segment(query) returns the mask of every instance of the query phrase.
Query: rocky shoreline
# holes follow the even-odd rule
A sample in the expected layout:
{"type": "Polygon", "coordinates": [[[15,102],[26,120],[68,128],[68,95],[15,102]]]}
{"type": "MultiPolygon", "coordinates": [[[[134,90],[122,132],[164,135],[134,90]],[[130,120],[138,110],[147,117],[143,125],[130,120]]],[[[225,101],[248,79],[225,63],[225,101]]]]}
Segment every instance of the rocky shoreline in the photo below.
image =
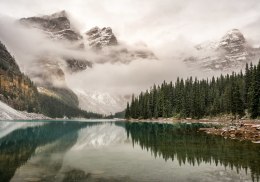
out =
{"type": "Polygon", "coordinates": [[[250,123],[246,124],[242,123],[237,123],[237,124],[229,126],[225,126],[220,128],[201,128],[200,131],[202,131],[208,134],[220,136],[223,136],[224,138],[237,139],[241,141],[246,140],[252,141],[254,143],[259,143],[260,145],[260,124],[256,124],[250,123]]]}
{"type": "Polygon", "coordinates": [[[198,120],[189,118],[183,119],[163,118],[159,118],[157,119],[154,118],[150,119],[131,119],[126,121],[133,122],[141,122],[162,123],[172,124],[177,123],[197,123],[210,124],[214,125],[214,127],[208,128],[203,128],[199,129],[200,132],[204,132],[208,134],[213,135],[221,136],[225,138],[236,139],[241,141],[246,140],[251,141],[254,143],[259,143],[260,145],[260,120],[252,120],[248,119],[242,120],[237,120],[218,118],[204,119],[200,119],[198,120]]]}

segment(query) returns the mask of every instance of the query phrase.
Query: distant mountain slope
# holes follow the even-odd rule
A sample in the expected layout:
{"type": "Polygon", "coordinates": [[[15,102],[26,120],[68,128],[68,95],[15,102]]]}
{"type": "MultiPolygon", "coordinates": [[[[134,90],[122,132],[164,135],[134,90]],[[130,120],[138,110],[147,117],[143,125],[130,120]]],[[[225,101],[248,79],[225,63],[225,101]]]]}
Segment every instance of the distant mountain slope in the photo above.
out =
{"type": "Polygon", "coordinates": [[[253,61],[253,62],[259,59],[260,53],[260,49],[252,47],[247,41],[242,33],[237,29],[232,29],[225,34],[219,41],[203,43],[195,46],[196,52],[193,56],[187,58],[183,61],[189,66],[193,68],[201,68],[205,70],[219,70],[223,71],[234,70],[234,69],[244,67],[246,63],[253,61]]]}
{"type": "Polygon", "coordinates": [[[98,92],[83,90],[75,89],[74,91],[77,95],[79,99],[79,107],[86,110],[99,113],[106,115],[114,114],[117,111],[121,111],[125,109],[125,103],[130,100],[129,99],[128,97],[116,94],[111,94],[102,92],[98,92]]]}
{"type": "Polygon", "coordinates": [[[0,42],[0,100],[1,100],[7,103],[14,108],[20,110],[26,110],[30,112],[35,112],[39,111],[39,104],[37,99],[38,95],[37,89],[36,88],[29,78],[22,73],[21,72],[19,68],[14,59],[7,50],[5,46],[0,42]]]}

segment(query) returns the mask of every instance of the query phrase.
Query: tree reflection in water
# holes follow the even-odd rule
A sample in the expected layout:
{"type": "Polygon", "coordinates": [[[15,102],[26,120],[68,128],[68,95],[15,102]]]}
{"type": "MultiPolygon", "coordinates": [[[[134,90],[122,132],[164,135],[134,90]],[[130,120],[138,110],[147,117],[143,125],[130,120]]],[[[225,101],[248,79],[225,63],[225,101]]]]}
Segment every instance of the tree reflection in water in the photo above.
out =
{"type": "Polygon", "coordinates": [[[199,165],[203,162],[217,165],[223,165],[232,169],[236,169],[238,174],[242,168],[246,171],[250,170],[253,181],[259,181],[260,167],[260,145],[245,141],[240,141],[228,139],[221,137],[209,135],[198,131],[199,128],[207,126],[200,124],[187,124],[183,123],[177,124],[145,123],[129,122],[126,125],[127,136],[132,138],[133,145],[139,144],[143,149],[149,150],[156,157],[162,157],[166,160],[177,160],[180,166],[187,163],[193,166],[199,165]]]}

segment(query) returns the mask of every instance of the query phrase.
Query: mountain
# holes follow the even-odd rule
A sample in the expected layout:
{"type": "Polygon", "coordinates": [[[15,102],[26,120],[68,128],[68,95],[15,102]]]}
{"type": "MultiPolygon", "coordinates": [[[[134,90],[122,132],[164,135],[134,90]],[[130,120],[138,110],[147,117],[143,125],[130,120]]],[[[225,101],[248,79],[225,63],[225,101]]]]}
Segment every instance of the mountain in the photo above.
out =
{"type": "Polygon", "coordinates": [[[93,50],[97,51],[97,53],[102,55],[100,58],[96,60],[96,62],[103,63],[108,61],[113,63],[117,62],[124,63],[129,63],[135,60],[142,60],[144,59],[157,60],[157,58],[154,53],[150,50],[149,50],[147,46],[143,44],[141,45],[132,46],[126,45],[118,41],[111,28],[110,27],[106,27],[100,28],[98,27],[94,27],[85,33],[87,41],[88,46],[92,48],[93,50]]]}
{"type": "Polygon", "coordinates": [[[82,37],[71,25],[68,14],[63,9],[63,11],[55,13],[51,15],[47,15],[39,17],[34,17],[24,18],[20,19],[20,22],[25,25],[29,27],[33,27],[45,32],[51,38],[55,40],[66,40],[75,41],[82,40],[82,37]]]}
{"type": "Polygon", "coordinates": [[[15,60],[10,54],[4,45],[0,42],[0,100],[4,101],[6,103],[16,109],[21,110],[25,110],[31,112],[38,112],[39,110],[39,104],[37,99],[38,95],[37,89],[30,79],[21,72],[15,60]]]}
{"type": "Polygon", "coordinates": [[[118,43],[117,39],[113,33],[111,28],[109,27],[105,27],[101,29],[99,27],[95,27],[86,32],[87,37],[88,35],[89,46],[98,49],[100,49],[107,46],[118,45],[118,43]]]}
{"type": "MultiPolygon", "coordinates": [[[[36,62],[38,69],[29,73],[29,76],[35,80],[38,87],[39,93],[44,94],[48,96],[55,96],[54,98],[62,101],[64,103],[76,107],[78,106],[78,100],[76,95],[72,91],[66,84],[65,77],[65,72],[67,69],[69,73],[73,73],[87,69],[92,67],[92,63],[86,60],[73,58],[72,56],[68,57],[59,57],[56,55],[52,56],[40,55],[35,62],[36,62]],[[64,60],[66,64],[66,68],[63,68],[63,62],[60,60],[64,60]]],[[[47,15],[39,17],[22,18],[19,22],[26,27],[35,28],[43,32],[50,40],[58,42],[65,41],[72,42],[76,42],[76,44],[72,46],[72,49],[82,49],[82,42],[83,38],[77,30],[73,28],[69,19],[69,15],[65,11],[61,11],[51,15],[47,15]]]]}
{"type": "Polygon", "coordinates": [[[135,45],[133,46],[127,45],[118,40],[111,27],[98,28],[100,27],[94,27],[84,33],[82,33],[74,26],[69,14],[65,11],[61,11],[53,14],[35,17],[22,18],[19,21],[23,26],[36,29],[43,33],[48,40],[64,45],[64,51],[70,50],[72,52],[77,52],[77,54],[60,56],[61,55],[55,55],[51,52],[43,55],[39,55],[36,62],[39,69],[28,74],[34,80],[38,87],[38,91],[42,94],[52,96],[56,99],[62,99],[63,102],[68,103],[68,99],[64,100],[66,98],[70,98],[73,104],[78,103],[81,108],[87,110],[89,109],[94,112],[100,112],[103,114],[108,114],[123,110],[123,103],[127,101],[124,96],[118,96],[123,99],[115,99],[118,95],[107,93],[103,93],[96,91],[88,91],[91,89],[81,88],[86,93],[82,94],[76,92],[76,96],[73,92],[74,88],[67,87],[66,76],[91,69],[97,64],[110,63],[114,63],[127,64],[133,61],[152,60],[156,60],[157,58],[151,50],[145,45],[135,45]],[[106,97],[106,104],[101,104],[99,99],[92,99],[95,98],[102,98],[106,97]],[[91,104],[80,104],[84,102],[91,104]],[[82,56],[77,56],[78,52],[82,56]],[[113,107],[108,106],[113,105],[113,107]]]}
{"type": "Polygon", "coordinates": [[[130,96],[124,96],[116,94],[112,94],[108,93],[91,91],[76,89],[73,91],[75,92],[79,99],[79,107],[88,111],[100,113],[106,115],[114,114],[117,111],[121,111],[125,109],[125,103],[130,100],[130,96]]]}
{"type": "MultiPolygon", "coordinates": [[[[69,16],[65,10],[58,12],[50,15],[46,15],[39,17],[34,17],[22,18],[20,19],[20,23],[26,26],[31,28],[35,28],[41,31],[48,36],[51,40],[58,41],[67,41],[75,43],[74,49],[80,49],[84,48],[83,37],[76,28],[73,28],[70,21],[69,16]]],[[[92,66],[91,62],[90,62],[86,60],[76,59],[72,57],[63,57],[63,58],[67,64],[67,68],[73,73],[78,71],[87,69],[87,68],[92,66]]]]}
{"type": "Polygon", "coordinates": [[[243,34],[237,29],[232,29],[225,34],[219,41],[210,42],[206,42],[195,46],[196,51],[193,56],[187,58],[183,61],[189,66],[195,68],[199,67],[205,70],[218,70],[225,71],[237,69],[244,67],[246,63],[258,60],[260,55],[260,49],[252,47],[245,38],[243,34]]]}
{"type": "Polygon", "coordinates": [[[7,50],[5,46],[0,42],[0,100],[4,102],[0,102],[0,119],[12,120],[23,119],[47,119],[47,117],[34,113],[42,113],[50,117],[57,118],[57,117],[61,118],[65,116],[70,117],[82,117],[86,118],[101,117],[101,115],[96,114],[85,111],[78,108],[79,101],[76,95],[69,89],[64,88],[60,87],[49,87],[45,88],[39,87],[37,88],[31,80],[21,72],[19,67],[14,59],[7,50]]]}

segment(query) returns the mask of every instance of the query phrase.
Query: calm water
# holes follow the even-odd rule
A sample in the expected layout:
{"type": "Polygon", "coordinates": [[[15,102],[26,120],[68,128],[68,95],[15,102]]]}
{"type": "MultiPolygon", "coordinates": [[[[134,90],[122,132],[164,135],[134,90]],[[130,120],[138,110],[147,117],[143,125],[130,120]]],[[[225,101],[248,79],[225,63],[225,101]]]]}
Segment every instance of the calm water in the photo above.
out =
{"type": "Polygon", "coordinates": [[[103,181],[174,181],[178,182],[185,181],[201,182],[216,181],[259,181],[260,169],[260,145],[247,142],[242,142],[206,135],[197,131],[203,125],[199,124],[177,124],[173,125],[144,123],[104,122],[80,122],[72,121],[68,122],[58,121],[53,122],[0,122],[0,182],[15,181],[21,182],[26,181],[66,182],[103,181]]]}

